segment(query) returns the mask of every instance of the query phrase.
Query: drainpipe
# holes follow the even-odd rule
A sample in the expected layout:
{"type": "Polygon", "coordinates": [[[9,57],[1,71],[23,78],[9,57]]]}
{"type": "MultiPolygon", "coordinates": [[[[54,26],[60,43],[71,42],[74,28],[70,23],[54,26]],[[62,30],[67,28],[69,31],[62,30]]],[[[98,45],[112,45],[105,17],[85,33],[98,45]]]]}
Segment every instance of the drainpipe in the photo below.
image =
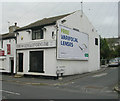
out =
{"type": "MultiPolygon", "coordinates": [[[[16,52],[16,72],[15,72],[17,75],[17,49],[16,52]]],[[[17,44],[17,31],[16,33],[16,46],[17,44]]]]}
{"type": "MultiPolygon", "coordinates": [[[[56,62],[57,60],[57,43],[58,31],[58,27],[57,22],[55,26],[56,30],[56,62]]],[[[59,74],[56,70],[57,79],[59,79],[59,74]]],[[[56,68],[57,68],[57,67],[56,66],[56,68]]]]}

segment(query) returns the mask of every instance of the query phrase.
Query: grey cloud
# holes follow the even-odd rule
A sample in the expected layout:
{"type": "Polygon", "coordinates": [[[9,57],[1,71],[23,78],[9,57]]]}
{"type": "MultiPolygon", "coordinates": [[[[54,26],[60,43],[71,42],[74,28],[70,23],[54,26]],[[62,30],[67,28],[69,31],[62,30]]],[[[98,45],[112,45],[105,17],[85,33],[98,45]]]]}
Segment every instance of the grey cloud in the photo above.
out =
{"type": "MultiPolygon", "coordinates": [[[[49,3],[35,2],[14,2],[16,3],[10,2],[12,3],[8,2],[2,4],[2,33],[7,32],[8,30],[8,25],[7,21],[10,21],[12,25],[14,22],[18,22],[18,25],[21,26],[21,27],[36,21],[41,19],[45,17],[47,17],[59,15],[71,12],[81,9],[80,3],[78,2],[53,2],[49,3]]],[[[104,37],[108,37],[117,36],[118,31],[117,26],[118,19],[117,18],[117,12],[118,8],[117,6],[117,2],[111,2],[113,3],[108,2],[104,3],[106,2],[84,2],[83,5],[83,10],[84,12],[87,16],[91,22],[95,27],[97,29],[99,34],[104,37]]]]}

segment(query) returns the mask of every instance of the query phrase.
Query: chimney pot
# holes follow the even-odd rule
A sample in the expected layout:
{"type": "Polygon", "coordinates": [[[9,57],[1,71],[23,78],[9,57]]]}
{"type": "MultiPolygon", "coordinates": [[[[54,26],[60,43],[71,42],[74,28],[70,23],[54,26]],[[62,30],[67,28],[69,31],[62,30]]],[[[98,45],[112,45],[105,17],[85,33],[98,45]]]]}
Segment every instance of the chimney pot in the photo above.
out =
{"type": "Polygon", "coordinates": [[[17,23],[15,21],[15,26],[17,26],[17,23]]]}

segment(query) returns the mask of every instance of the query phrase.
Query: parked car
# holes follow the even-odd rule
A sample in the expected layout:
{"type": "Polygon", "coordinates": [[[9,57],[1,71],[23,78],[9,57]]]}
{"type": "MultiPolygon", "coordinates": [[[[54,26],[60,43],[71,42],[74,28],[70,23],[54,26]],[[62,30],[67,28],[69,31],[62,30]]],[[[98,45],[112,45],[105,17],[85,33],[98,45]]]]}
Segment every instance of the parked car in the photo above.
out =
{"type": "Polygon", "coordinates": [[[119,66],[120,64],[120,57],[118,57],[110,60],[108,65],[109,67],[112,66],[119,66]]]}

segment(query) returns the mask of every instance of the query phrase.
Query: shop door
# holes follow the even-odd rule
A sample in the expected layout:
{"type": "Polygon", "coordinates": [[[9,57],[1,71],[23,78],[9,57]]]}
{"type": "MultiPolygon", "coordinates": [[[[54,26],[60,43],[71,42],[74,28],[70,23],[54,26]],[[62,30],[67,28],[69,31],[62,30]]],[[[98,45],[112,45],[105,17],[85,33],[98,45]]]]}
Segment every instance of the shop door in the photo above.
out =
{"type": "Polygon", "coordinates": [[[11,60],[11,74],[15,73],[14,72],[14,60],[11,60]]]}
{"type": "Polygon", "coordinates": [[[18,53],[18,64],[19,68],[18,66],[18,72],[23,72],[23,53],[18,53]]]}
{"type": "Polygon", "coordinates": [[[44,73],[43,68],[43,51],[31,51],[30,54],[30,70],[29,71],[31,72],[35,72],[44,73]]]}

